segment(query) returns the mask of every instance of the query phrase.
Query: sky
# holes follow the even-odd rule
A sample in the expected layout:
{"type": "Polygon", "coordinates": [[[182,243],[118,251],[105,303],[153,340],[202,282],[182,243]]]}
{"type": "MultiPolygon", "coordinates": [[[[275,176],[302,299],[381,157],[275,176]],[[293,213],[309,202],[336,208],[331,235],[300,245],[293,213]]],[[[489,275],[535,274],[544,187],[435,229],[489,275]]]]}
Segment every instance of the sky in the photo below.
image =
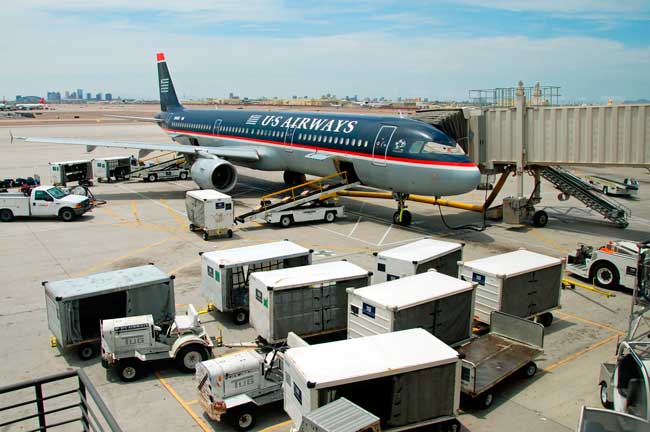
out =
{"type": "Polygon", "coordinates": [[[81,89],[133,98],[158,98],[155,52],[164,51],[180,98],[224,97],[231,93],[251,97],[319,96],[328,93],[342,96],[377,97],[425,97],[441,100],[462,100],[468,98],[468,90],[515,86],[520,79],[529,87],[538,81],[543,85],[560,86],[564,102],[598,102],[650,98],[650,0],[358,0],[354,1],[336,0],[189,0],[3,0],[0,18],[2,33],[0,40],[0,96],[11,100],[17,95],[44,95],[48,92],[81,89]]]}

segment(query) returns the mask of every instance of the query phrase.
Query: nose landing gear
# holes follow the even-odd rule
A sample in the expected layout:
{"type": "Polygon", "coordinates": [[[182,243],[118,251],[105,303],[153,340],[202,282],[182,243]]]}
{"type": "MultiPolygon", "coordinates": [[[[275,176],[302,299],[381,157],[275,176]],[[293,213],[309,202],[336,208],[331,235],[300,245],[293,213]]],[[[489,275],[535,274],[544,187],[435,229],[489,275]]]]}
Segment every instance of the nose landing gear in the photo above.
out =
{"type": "Polygon", "coordinates": [[[405,205],[405,201],[409,195],[402,193],[393,193],[393,198],[397,201],[398,207],[397,211],[393,214],[393,220],[394,224],[404,226],[408,226],[411,224],[412,218],[410,211],[406,210],[407,206],[405,205]]]}

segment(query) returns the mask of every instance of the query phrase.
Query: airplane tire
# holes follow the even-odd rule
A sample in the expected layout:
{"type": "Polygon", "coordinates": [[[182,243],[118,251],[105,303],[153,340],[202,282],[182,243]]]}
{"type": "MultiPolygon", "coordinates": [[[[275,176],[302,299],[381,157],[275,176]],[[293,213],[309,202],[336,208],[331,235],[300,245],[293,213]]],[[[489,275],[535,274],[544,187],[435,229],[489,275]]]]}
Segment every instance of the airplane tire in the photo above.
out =
{"type": "Polygon", "coordinates": [[[393,220],[394,224],[404,226],[408,226],[410,225],[412,220],[412,216],[410,212],[407,210],[402,211],[401,218],[400,220],[400,212],[399,210],[395,212],[393,216],[393,220]]]}

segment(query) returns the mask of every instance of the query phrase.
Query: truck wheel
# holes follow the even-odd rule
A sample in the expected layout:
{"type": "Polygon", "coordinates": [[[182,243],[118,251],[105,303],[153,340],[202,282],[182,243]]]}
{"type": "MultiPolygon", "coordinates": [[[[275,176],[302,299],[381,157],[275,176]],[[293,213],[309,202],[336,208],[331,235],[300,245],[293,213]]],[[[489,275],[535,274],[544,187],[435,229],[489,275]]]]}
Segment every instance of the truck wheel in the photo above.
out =
{"type": "Polygon", "coordinates": [[[189,224],[189,231],[194,231],[196,227],[195,226],[194,224],[189,224]]]}
{"type": "Polygon", "coordinates": [[[248,311],[244,309],[238,309],[234,311],[232,316],[234,324],[238,325],[242,325],[248,323],[249,319],[248,311]]]}
{"type": "Polygon", "coordinates": [[[149,182],[155,182],[157,179],[157,175],[155,174],[149,174],[147,178],[149,182]]]}
{"type": "Polygon", "coordinates": [[[601,382],[600,385],[600,390],[599,392],[600,396],[600,400],[603,407],[607,409],[611,409],[613,405],[608,399],[607,392],[608,394],[608,387],[606,382],[601,382]]]}
{"type": "Polygon", "coordinates": [[[281,227],[286,228],[290,227],[292,223],[292,219],[291,216],[287,215],[285,215],[281,217],[280,222],[281,227]]]}
{"type": "Polygon", "coordinates": [[[0,220],[3,222],[9,222],[13,220],[14,216],[12,211],[8,209],[3,209],[1,210],[0,211],[0,220]]]}
{"type": "Polygon", "coordinates": [[[240,408],[233,413],[229,417],[229,421],[232,426],[239,431],[247,431],[251,429],[255,426],[256,421],[256,417],[253,408],[248,406],[243,406],[245,407],[240,408]]]}
{"type": "Polygon", "coordinates": [[[197,364],[200,362],[207,360],[207,355],[204,348],[200,346],[196,345],[188,345],[190,346],[183,347],[176,356],[177,363],[182,370],[189,373],[194,372],[197,364]]]}
{"type": "Polygon", "coordinates": [[[331,223],[335,221],[336,217],[336,213],[334,212],[327,212],[325,215],[325,221],[329,223],[331,223]]]}
{"type": "Polygon", "coordinates": [[[536,227],[543,227],[547,225],[548,221],[548,215],[545,211],[541,210],[536,212],[535,212],[533,216],[533,225],[536,227]]]}
{"type": "Polygon", "coordinates": [[[179,176],[180,180],[186,180],[188,176],[186,172],[181,172],[179,176]]]}
{"type": "Polygon", "coordinates": [[[209,232],[204,231],[202,235],[202,237],[204,241],[208,241],[210,237],[208,233],[209,232]]]}
{"type": "Polygon", "coordinates": [[[595,278],[595,284],[599,286],[608,289],[612,289],[619,285],[619,275],[617,269],[611,263],[602,261],[603,262],[597,262],[592,268],[590,272],[590,279],[593,281],[595,278]]]}
{"type": "Polygon", "coordinates": [[[131,361],[123,361],[118,363],[117,370],[120,379],[124,382],[132,382],[139,378],[142,372],[142,366],[135,360],[131,361]]]}
{"type": "Polygon", "coordinates": [[[70,221],[74,220],[75,216],[74,212],[70,209],[69,208],[65,208],[60,211],[59,215],[62,220],[66,222],[70,222],[70,221]]]}
{"type": "Polygon", "coordinates": [[[542,314],[537,317],[537,322],[541,324],[545,327],[549,327],[552,323],[554,319],[554,317],[552,313],[548,312],[542,314]]]}
{"type": "Polygon", "coordinates": [[[94,357],[96,353],[95,348],[92,344],[83,344],[79,346],[78,351],[78,355],[80,359],[85,361],[89,360],[94,357]]]}
{"type": "Polygon", "coordinates": [[[531,361],[525,367],[524,365],[523,371],[524,377],[528,378],[532,378],[536,373],[538,369],[536,364],[535,363],[531,361]]]}

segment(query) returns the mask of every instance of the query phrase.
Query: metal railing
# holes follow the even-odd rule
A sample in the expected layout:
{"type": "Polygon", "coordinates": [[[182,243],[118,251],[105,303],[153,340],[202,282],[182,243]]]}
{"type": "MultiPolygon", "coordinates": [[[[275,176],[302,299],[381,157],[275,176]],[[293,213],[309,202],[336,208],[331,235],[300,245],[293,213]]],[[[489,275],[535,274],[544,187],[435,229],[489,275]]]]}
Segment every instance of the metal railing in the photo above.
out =
{"type": "Polygon", "coordinates": [[[45,431],[68,424],[81,423],[83,431],[107,431],[118,432],[122,431],[96,390],[92,383],[81,368],[71,371],[6,386],[0,387],[0,397],[8,395],[13,399],[10,404],[4,406],[0,405],[0,430],[11,425],[26,431],[45,431]],[[14,402],[24,394],[28,394],[30,387],[34,392],[33,399],[14,402]],[[59,388],[49,394],[45,394],[44,388],[46,384],[50,384],[54,387],[67,387],[63,389],[59,388]],[[70,383],[74,383],[73,388],[69,388],[70,383]]]}

